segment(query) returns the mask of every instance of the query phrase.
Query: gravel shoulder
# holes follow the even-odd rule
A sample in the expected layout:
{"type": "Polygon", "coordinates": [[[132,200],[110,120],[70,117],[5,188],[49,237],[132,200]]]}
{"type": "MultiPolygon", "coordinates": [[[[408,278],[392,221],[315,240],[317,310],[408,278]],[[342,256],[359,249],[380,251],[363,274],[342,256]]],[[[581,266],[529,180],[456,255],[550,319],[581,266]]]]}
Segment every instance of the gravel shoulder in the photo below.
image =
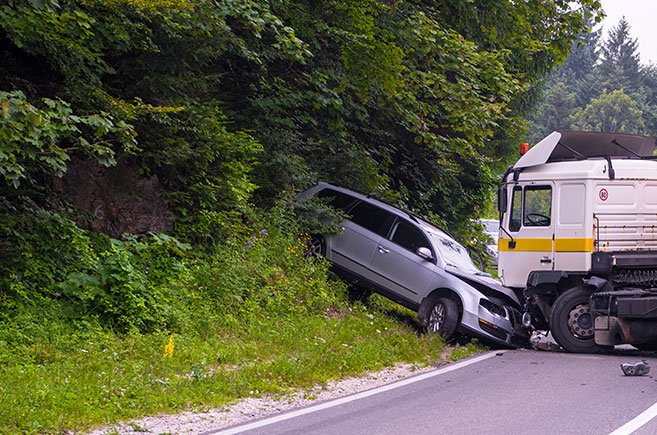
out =
{"type": "MultiPolygon", "coordinates": [[[[225,407],[202,411],[189,411],[171,415],[163,415],[132,420],[115,425],[97,429],[86,435],[117,435],[170,434],[201,435],[205,433],[304,407],[320,402],[338,398],[368,390],[433,370],[451,363],[448,359],[453,350],[459,347],[458,343],[456,346],[448,346],[437,361],[430,365],[422,364],[400,364],[379,371],[328,382],[324,385],[285,394],[268,395],[243,399],[225,407]]],[[[531,338],[532,348],[548,351],[562,351],[549,334],[535,332],[531,338]]]]}
{"type": "Polygon", "coordinates": [[[116,425],[94,430],[87,435],[118,435],[171,434],[200,435],[207,432],[239,424],[310,405],[314,403],[337,398],[374,388],[433,370],[437,367],[448,364],[447,357],[451,352],[449,348],[437,363],[432,365],[400,364],[380,371],[367,373],[361,376],[328,382],[325,386],[317,386],[310,389],[284,394],[242,399],[229,406],[201,412],[184,412],[172,415],[164,415],[133,420],[116,425]]]}

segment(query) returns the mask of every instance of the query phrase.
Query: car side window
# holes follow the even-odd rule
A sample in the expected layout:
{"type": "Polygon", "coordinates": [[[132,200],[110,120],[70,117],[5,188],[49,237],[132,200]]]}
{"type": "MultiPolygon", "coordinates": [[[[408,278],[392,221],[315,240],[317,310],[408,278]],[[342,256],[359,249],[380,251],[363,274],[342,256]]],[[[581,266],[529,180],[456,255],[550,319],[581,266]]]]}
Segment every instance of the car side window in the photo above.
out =
{"type": "Polygon", "coordinates": [[[384,225],[392,215],[388,212],[378,207],[367,202],[364,201],[359,203],[352,209],[348,212],[351,216],[351,221],[373,232],[381,234],[384,225]]]}
{"type": "Polygon", "coordinates": [[[318,192],[316,196],[319,198],[329,198],[329,203],[334,209],[338,209],[344,211],[357,200],[357,199],[350,195],[335,190],[333,189],[327,188],[318,192]]]}
{"type": "Polygon", "coordinates": [[[425,236],[418,229],[408,222],[398,219],[393,225],[390,234],[389,239],[415,254],[419,247],[424,247],[428,248],[430,246],[425,236]]]}

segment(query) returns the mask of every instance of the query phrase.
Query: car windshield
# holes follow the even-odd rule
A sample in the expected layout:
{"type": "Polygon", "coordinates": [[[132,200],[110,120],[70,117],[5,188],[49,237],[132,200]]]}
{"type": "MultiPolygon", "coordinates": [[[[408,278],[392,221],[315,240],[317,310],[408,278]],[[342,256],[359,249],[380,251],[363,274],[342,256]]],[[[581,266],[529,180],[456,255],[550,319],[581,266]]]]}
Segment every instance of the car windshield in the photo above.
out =
{"type": "Polygon", "coordinates": [[[481,272],[473,263],[465,247],[464,247],[450,237],[443,234],[432,232],[428,232],[434,245],[438,250],[441,256],[447,265],[466,271],[473,273],[481,272]]]}

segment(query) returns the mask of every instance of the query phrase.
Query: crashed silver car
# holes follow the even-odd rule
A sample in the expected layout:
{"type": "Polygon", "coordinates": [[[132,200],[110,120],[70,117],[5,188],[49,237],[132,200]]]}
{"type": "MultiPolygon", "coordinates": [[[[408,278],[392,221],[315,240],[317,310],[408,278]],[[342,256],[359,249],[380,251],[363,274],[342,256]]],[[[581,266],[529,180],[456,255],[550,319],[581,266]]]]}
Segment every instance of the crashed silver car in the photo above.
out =
{"type": "Polygon", "coordinates": [[[324,236],[314,235],[311,249],[312,253],[323,256],[331,262],[337,273],[361,286],[371,289],[416,312],[419,320],[431,332],[438,333],[446,339],[452,338],[458,331],[492,344],[514,347],[527,345],[527,333],[520,321],[521,303],[512,291],[501,286],[498,281],[476,268],[465,249],[446,232],[416,216],[365,195],[325,183],[321,183],[296,197],[300,202],[312,196],[322,198],[336,210],[341,210],[347,217],[340,223],[341,233],[324,236]]]}

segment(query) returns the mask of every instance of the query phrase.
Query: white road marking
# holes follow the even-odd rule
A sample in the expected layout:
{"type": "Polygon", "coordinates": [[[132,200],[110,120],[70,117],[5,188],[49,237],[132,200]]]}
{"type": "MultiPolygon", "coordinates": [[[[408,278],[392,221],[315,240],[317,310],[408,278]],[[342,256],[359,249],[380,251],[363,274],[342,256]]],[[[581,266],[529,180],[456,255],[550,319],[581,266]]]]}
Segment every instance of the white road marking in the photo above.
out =
{"type": "Polygon", "coordinates": [[[651,420],[657,416],[657,403],[656,403],[639,415],[611,433],[610,435],[628,435],[632,433],[640,428],[651,420]]]}
{"type": "Polygon", "coordinates": [[[221,429],[214,431],[205,432],[203,435],[224,435],[235,434],[262,427],[315,412],[358,400],[401,387],[418,382],[456,370],[485,360],[495,356],[506,351],[492,351],[483,355],[430,372],[376,388],[349,396],[333,400],[298,410],[264,419],[259,421],[230,429],[225,430],[221,429]]]}

